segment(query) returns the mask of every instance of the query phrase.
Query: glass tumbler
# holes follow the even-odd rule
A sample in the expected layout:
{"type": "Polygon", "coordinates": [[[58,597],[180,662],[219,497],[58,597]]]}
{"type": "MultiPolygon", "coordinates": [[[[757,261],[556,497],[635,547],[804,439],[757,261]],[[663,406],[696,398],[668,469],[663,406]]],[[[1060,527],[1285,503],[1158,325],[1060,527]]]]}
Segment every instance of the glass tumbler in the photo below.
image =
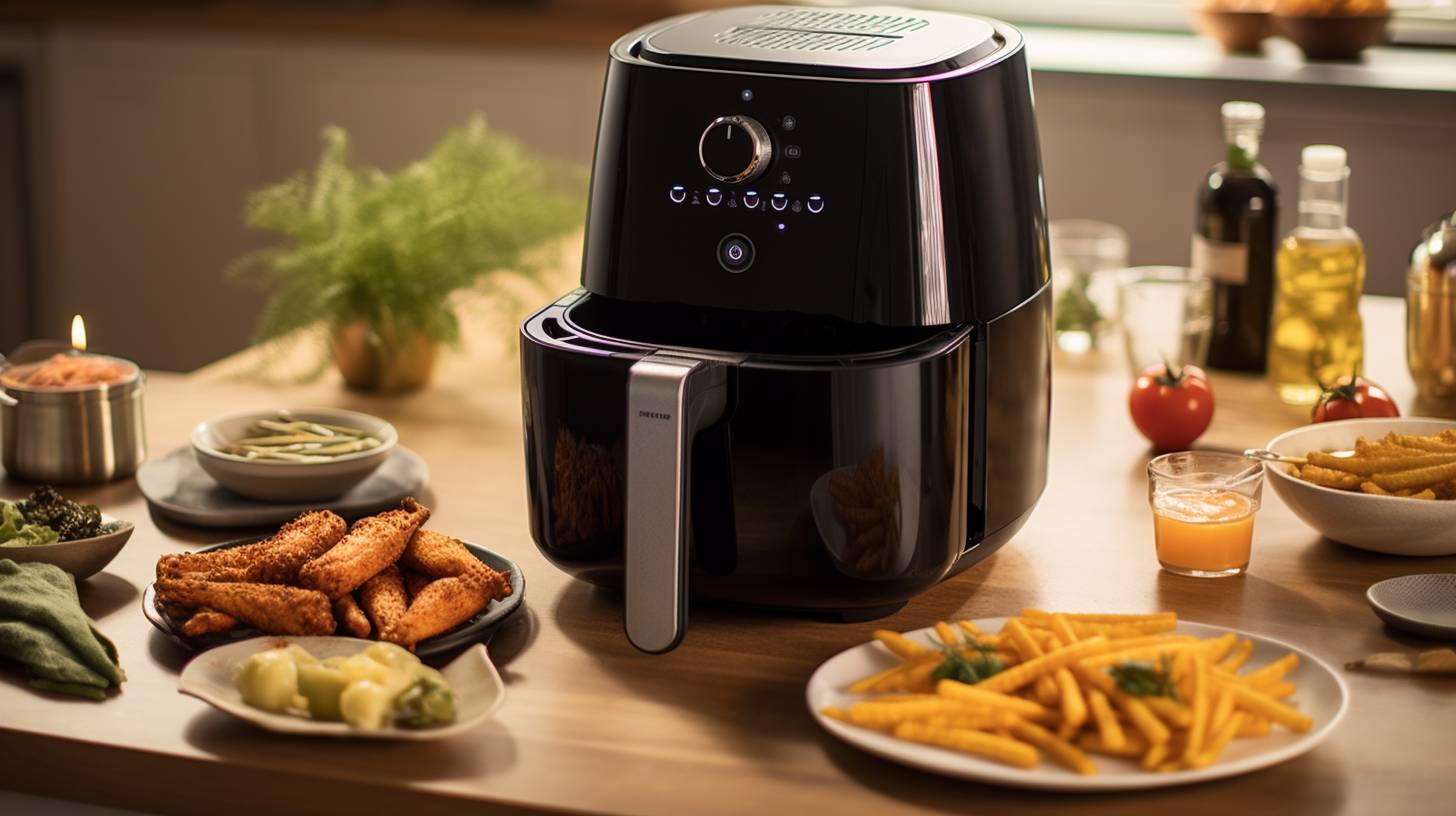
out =
{"type": "Polygon", "coordinates": [[[1153,512],[1155,548],[1159,564],[1169,572],[1192,577],[1226,577],[1245,573],[1250,560],[1254,517],[1259,508],[1264,477],[1263,463],[1236,454],[1206,451],[1186,451],[1159,456],[1148,463],[1149,501],[1153,512]]]}
{"type": "Polygon", "coordinates": [[[1057,345],[1061,350],[1075,353],[1089,350],[1097,346],[1100,334],[1112,328],[1116,307],[1116,284],[1113,274],[1127,266],[1129,240],[1126,231],[1115,225],[1094,220],[1071,219],[1051,221],[1049,228],[1049,237],[1054,296],[1054,328],[1057,345]]]}
{"type": "Polygon", "coordinates": [[[1207,357],[1212,325],[1212,280],[1196,270],[1172,265],[1128,268],[1122,275],[1118,289],[1118,315],[1127,361],[1134,377],[1151,365],[1166,363],[1180,368],[1185,365],[1204,366],[1207,357]]]}

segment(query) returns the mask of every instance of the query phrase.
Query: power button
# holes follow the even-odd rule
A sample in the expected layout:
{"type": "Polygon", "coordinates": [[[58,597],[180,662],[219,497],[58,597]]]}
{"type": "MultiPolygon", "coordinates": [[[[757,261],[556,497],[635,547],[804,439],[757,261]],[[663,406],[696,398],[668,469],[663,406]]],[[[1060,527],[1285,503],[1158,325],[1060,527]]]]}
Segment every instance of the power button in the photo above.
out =
{"type": "Polygon", "coordinates": [[[754,260],[755,252],[753,243],[745,235],[734,233],[726,236],[720,241],[717,251],[718,260],[721,266],[730,273],[741,273],[750,267],[754,260]]]}

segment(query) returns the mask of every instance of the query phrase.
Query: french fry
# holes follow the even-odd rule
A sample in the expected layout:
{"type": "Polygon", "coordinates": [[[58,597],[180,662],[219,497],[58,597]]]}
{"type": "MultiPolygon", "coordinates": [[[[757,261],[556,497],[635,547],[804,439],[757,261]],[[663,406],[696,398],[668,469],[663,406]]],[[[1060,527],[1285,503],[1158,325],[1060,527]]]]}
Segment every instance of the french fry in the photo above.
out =
{"type": "Polygon", "coordinates": [[[931,651],[929,647],[913,641],[901,634],[890,630],[876,630],[873,634],[874,639],[886,646],[893,654],[903,659],[919,656],[931,651]]]}
{"type": "Polygon", "coordinates": [[[937,695],[966,703],[1009,711],[1029,720],[1042,721],[1050,720],[1053,716],[1051,711],[1037,702],[985,689],[982,684],[970,685],[949,679],[940,681],[936,687],[937,695]]]}
{"type": "Polygon", "coordinates": [[[961,639],[950,625],[943,621],[937,621],[934,626],[937,636],[942,644],[948,647],[953,647],[957,646],[961,643],[961,639]]]}
{"type": "Polygon", "coordinates": [[[1297,653],[1290,652],[1253,672],[1240,676],[1245,685],[1255,688],[1266,688],[1280,681],[1289,672],[1298,666],[1299,659],[1297,653]]]}
{"type": "Polygon", "coordinates": [[[1062,722],[1058,732],[1063,739],[1069,738],[1081,728],[1088,715],[1087,705],[1076,679],[1070,669],[1064,667],[1057,670],[1055,680],[1060,692],[1060,707],[1062,722]]]}
{"type": "Polygon", "coordinates": [[[1082,639],[1073,629],[1069,620],[1064,614],[1054,614],[1051,619],[1052,625],[1052,630],[1057,636],[1063,645],[1069,645],[1077,642],[1082,639]]]}
{"type": "Polygon", "coordinates": [[[967,634],[979,640],[987,637],[987,634],[973,622],[969,620],[962,620],[957,622],[958,627],[962,629],[967,634]]]}
{"type": "Polygon", "coordinates": [[[1217,663],[1218,668],[1230,673],[1236,673],[1244,664],[1252,652],[1253,645],[1251,640],[1243,639],[1230,654],[1217,663]]]}
{"type": "Polygon", "coordinates": [[[1226,724],[1213,735],[1208,744],[1204,749],[1186,760],[1191,768],[1205,767],[1218,759],[1221,755],[1230,741],[1237,735],[1247,715],[1243,712],[1234,712],[1226,724]]]}
{"type": "Polygon", "coordinates": [[[1033,723],[1022,721],[1011,726],[1011,731],[1014,736],[1036,747],[1046,751],[1052,757],[1070,769],[1082,775],[1096,774],[1096,767],[1084,752],[1071,743],[1033,723]]]}
{"type": "Polygon", "coordinates": [[[938,746],[973,754],[1017,767],[1026,768],[1034,767],[1038,761],[1038,753],[1034,747],[1023,742],[975,730],[944,728],[909,722],[897,726],[893,733],[897,738],[913,742],[938,746]]]}
{"type": "Polygon", "coordinates": [[[1154,770],[1161,764],[1169,753],[1170,747],[1167,741],[1152,744],[1143,755],[1140,762],[1141,767],[1145,770],[1154,770]]]}
{"type": "Polygon", "coordinates": [[[1371,481],[1362,481],[1359,486],[1360,491],[1372,495],[1391,495],[1378,485],[1371,481]]]}
{"type": "MultiPolygon", "coordinates": [[[[1011,641],[1013,646],[1025,661],[1042,656],[1043,652],[1040,645],[1025,626],[1017,619],[1012,618],[1003,627],[1003,631],[1011,641]]],[[[1056,705],[1059,691],[1054,680],[1050,675],[1038,679],[1035,686],[1037,699],[1044,705],[1056,705]]]]}
{"type": "Polygon", "coordinates": [[[1456,454],[1442,454],[1437,456],[1443,458],[1444,463],[1410,469],[1404,469],[1393,472],[1383,472],[1375,474],[1369,479],[1388,491],[1407,489],[1415,490],[1432,486],[1456,478],[1456,454]],[[1449,460],[1444,459],[1449,456],[1449,460]]]}
{"type": "Polygon", "coordinates": [[[1128,695],[1118,689],[1111,677],[1104,672],[1093,672],[1079,669],[1078,675],[1105,694],[1126,715],[1133,726],[1150,744],[1166,743],[1171,737],[1170,730],[1144,703],[1142,699],[1128,695]]]}
{"type": "Polygon", "coordinates": [[[1210,708],[1208,696],[1208,661],[1202,653],[1195,653],[1192,658],[1192,721],[1189,727],[1183,758],[1184,762],[1190,762],[1203,750],[1210,717],[1210,708]]]}
{"type": "Polygon", "coordinates": [[[1267,718],[1292,731],[1299,733],[1307,732],[1313,725],[1310,717],[1258,691],[1243,685],[1234,685],[1234,703],[1236,707],[1267,718]]]}
{"type": "Polygon", "coordinates": [[[1269,735],[1271,729],[1271,720],[1258,716],[1250,716],[1246,714],[1241,726],[1237,730],[1236,737],[1257,737],[1269,735]]]}
{"type": "Polygon", "coordinates": [[[1393,444],[1407,448],[1439,453],[1456,453],[1456,442],[1451,442],[1445,437],[1427,437],[1392,433],[1389,438],[1393,444]]]}
{"type": "Polygon", "coordinates": [[[978,686],[990,691],[1011,692],[1036,681],[1040,677],[1052,674],[1058,669],[1069,665],[1084,658],[1098,654],[1107,648],[1107,638],[1097,635],[1080,642],[1061,648],[1007,669],[981,682],[978,686]]]}
{"type": "Polygon", "coordinates": [[[1069,620],[1090,623],[1131,623],[1153,621],[1165,621],[1175,623],[1177,618],[1176,613],[1170,612],[1135,614],[1072,613],[1054,613],[1034,608],[1024,608],[1021,612],[1022,618],[1040,618],[1049,619],[1055,614],[1061,614],[1069,620]]]}
{"type": "Polygon", "coordinates": [[[1436,494],[1432,488],[1429,487],[1425,489],[1411,494],[1410,497],[1417,500],[1436,500],[1436,494]]]}
{"type": "Polygon", "coordinates": [[[1338,456],[1316,451],[1308,454],[1307,459],[1311,465],[1352,474],[1368,477],[1384,474],[1409,471],[1447,464],[1456,463],[1456,453],[1434,454],[1423,454],[1411,456],[1364,457],[1360,456],[1338,456]]]}
{"type": "Polygon", "coordinates": [[[1122,745],[1118,747],[1113,747],[1100,735],[1084,731],[1078,738],[1077,745],[1086,751],[1113,756],[1132,758],[1140,758],[1147,750],[1149,746],[1139,734],[1128,734],[1122,745]]]}
{"type": "Polygon", "coordinates": [[[1233,692],[1230,684],[1225,684],[1220,688],[1218,696],[1210,716],[1210,731],[1217,733],[1223,727],[1233,713],[1233,692]]]}
{"type": "Polygon", "coordinates": [[[1128,743],[1127,737],[1111,706],[1106,694],[1099,689],[1091,688],[1086,693],[1088,708],[1097,726],[1098,736],[1101,745],[1109,751],[1122,751],[1128,743]]]}
{"type": "Polygon", "coordinates": [[[1263,692],[1275,699],[1283,699],[1294,695],[1296,691],[1296,685],[1286,681],[1282,681],[1271,686],[1263,692]]]}
{"type": "Polygon", "coordinates": [[[1299,478],[1305,481],[1321,486],[1344,490],[1353,490],[1366,480],[1359,475],[1323,467],[1312,464],[1307,464],[1300,469],[1299,478]]]}
{"type": "Polygon", "coordinates": [[[1176,728],[1187,728],[1192,724],[1193,714],[1191,708],[1182,702],[1166,697],[1151,696],[1141,698],[1145,705],[1161,720],[1170,726],[1176,728]]]}

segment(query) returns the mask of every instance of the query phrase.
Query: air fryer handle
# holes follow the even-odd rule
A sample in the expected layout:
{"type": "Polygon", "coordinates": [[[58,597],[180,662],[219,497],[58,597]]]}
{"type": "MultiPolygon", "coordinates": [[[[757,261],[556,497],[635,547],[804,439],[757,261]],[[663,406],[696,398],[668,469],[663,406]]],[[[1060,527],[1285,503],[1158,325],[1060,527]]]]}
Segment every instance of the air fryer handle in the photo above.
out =
{"type": "Polygon", "coordinates": [[[629,641],[644,652],[663,653],[676,647],[686,631],[690,492],[691,450],[695,435],[721,418],[726,404],[727,376],[725,363],[654,353],[631,365],[628,384],[626,517],[625,526],[625,627],[629,641]]]}

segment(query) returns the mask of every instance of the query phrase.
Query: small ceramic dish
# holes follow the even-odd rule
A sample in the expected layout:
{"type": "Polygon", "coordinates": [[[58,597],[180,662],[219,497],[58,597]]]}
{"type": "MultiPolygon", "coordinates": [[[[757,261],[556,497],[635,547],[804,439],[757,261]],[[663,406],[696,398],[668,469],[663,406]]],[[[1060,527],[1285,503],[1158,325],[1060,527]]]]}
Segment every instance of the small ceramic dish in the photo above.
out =
{"type": "Polygon", "coordinates": [[[340,409],[314,408],[282,411],[250,411],[208,420],[196,426],[191,435],[191,441],[199,466],[223,487],[248,498],[291,503],[328,500],[343,495],[385,463],[398,442],[398,433],[391,423],[371,415],[340,409]],[[249,435],[259,419],[281,419],[310,421],[357,428],[379,439],[381,444],[368,450],[337,456],[325,462],[296,462],[251,458],[223,452],[222,447],[249,435]]]}
{"type": "Polygon", "coordinates": [[[1191,10],[1196,31],[1215,40],[1225,53],[1255,53],[1259,51],[1262,41],[1272,34],[1272,24],[1269,12],[1264,10],[1230,10],[1215,8],[1196,8],[1191,10]]]}
{"type": "Polygon", "coordinates": [[[1426,637],[1447,640],[1456,640],[1456,573],[1434,573],[1403,576],[1382,581],[1371,586],[1366,593],[1367,600],[1377,616],[1393,627],[1426,637]]]}
{"type": "MultiPolygon", "coordinates": [[[[421,641],[416,645],[415,652],[421,656],[435,655],[486,639],[497,628],[522,607],[526,590],[523,572],[515,562],[503,555],[471,543],[463,542],[465,547],[479,560],[497,572],[509,574],[512,593],[503,599],[491,601],[486,608],[470,619],[451,630],[421,641]]],[[[256,629],[241,627],[228,632],[197,637],[182,634],[183,620],[176,619],[160,608],[156,601],[155,583],[148,583],[142,594],[142,613],[152,625],[181,647],[190,651],[204,651],[224,647],[246,639],[256,639],[264,634],[256,629]]],[[[219,544],[196,551],[201,552],[255,543],[263,537],[253,537],[219,544]]]]}
{"type": "Polygon", "coordinates": [[[103,525],[118,524],[116,530],[93,537],[51,544],[22,546],[0,546],[0,557],[20,563],[42,562],[52,564],[61,568],[79,580],[87,578],[99,572],[117,556],[134,531],[134,524],[130,522],[121,522],[107,515],[102,514],[103,525]]]}
{"type": "Polygon", "coordinates": [[[1365,48],[1383,42],[1386,37],[1386,30],[1390,15],[1300,16],[1276,14],[1272,18],[1274,30],[1295,43],[1309,60],[1356,60],[1365,48]]]}
{"type": "Polygon", "coordinates": [[[441,670],[456,695],[456,720],[440,727],[416,729],[390,728],[375,730],[356,729],[345,723],[315,720],[302,716],[264,711],[245,704],[234,681],[241,664],[255,652],[297,644],[319,659],[353,655],[370,645],[372,641],[341,637],[260,637],[234,643],[193,658],[182,670],[177,687],[180,693],[198,698],[228,715],[275,733],[328,737],[421,741],[447,738],[471,729],[492,715],[504,702],[505,688],[483,645],[478,645],[464,652],[441,670]]]}
{"type": "MultiPolygon", "coordinates": [[[[1291,475],[1288,465],[1270,463],[1266,469],[1268,483],[1296,516],[1328,538],[1358,548],[1395,555],[1436,556],[1456,554],[1456,501],[1427,501],[1338,490],[1308,483],[1291,475]]],[[[1312,451],[1352,450],[1358,437],[1376,440],[1390,432],[1426,436],[1456,426],[1456,421],[1414,418],[1366,418],[1312,424],[1291,430],[1271,440],[1266,448],[1282,456],[1301,457],[1312,451]]]]}

